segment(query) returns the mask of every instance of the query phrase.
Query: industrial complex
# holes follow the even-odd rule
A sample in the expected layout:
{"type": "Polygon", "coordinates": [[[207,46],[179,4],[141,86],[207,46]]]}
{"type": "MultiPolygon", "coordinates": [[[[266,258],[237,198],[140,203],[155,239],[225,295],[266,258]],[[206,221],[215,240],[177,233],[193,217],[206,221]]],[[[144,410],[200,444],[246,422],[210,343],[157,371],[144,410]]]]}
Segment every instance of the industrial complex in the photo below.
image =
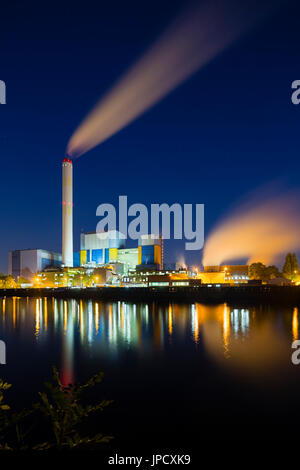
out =
{"type": "Polygon", "coordinates": [[[22,249],[9,252],[9,274],[13,276],[16,282],[20,277],[26,283],[40,287],[44,286],[53,287],[92,287],[106,285],[156,287],[164,287],[197,286],[201,284],[247,283],[249,279],[248,272],[248,266],[207,266],[201,271],[195,268],[182,268],[181,266],[165,267],[164,258],[164,242],[162,236],[151,234],[142,235],[137,242],[137,246],[132,248],[126,247],[126,240],[122,233],[116,230],[110,230],[101,233],[95,232],[80,233],[80,252],[74,252],[73,247],[73,164],[71,158],[64,158],[62,165],[62,254],[42,249],[22,249]]]}

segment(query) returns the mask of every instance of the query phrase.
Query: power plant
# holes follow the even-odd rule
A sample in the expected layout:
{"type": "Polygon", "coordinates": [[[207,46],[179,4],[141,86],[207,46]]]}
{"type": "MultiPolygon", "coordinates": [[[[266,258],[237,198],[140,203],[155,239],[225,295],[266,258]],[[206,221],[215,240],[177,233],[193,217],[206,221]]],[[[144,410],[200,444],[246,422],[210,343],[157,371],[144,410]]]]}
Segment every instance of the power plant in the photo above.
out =
{"type": "MultiPolygon", "coordinates": [[[[171,268],[164,271],[164,246],[162,237],[151,234],[141,236],[136,247],[128,249],[125,245],[125,239],[118,230],[109,230],[100,236],[96,231],[92,232],[80,233],[80,252],[74,252],[73,247],[73,163],[67,154],[62,163],[62,255],[47,250],[37,249],[14,250],[9,252],[9,272],[16,279],[21,277],[33,280],[35,278],[39,284],[47,283],[58,287],[65,278],[67,285],[74,285],[76,276],[82,278],[85,273],[90,275],[94,273],[95,279],[102,279],[103,284],[115,276],[116,282],[120,282],[124,285],[142,285],[152,287],[168,286],[173,288],[179,286],[196,286],[198,282],[206,284],[241,283],[249,282],[248,266],[206,266],[203,273],[193,269],[171,268]]],[[[82,286],[82,279],[78,282],[82,286]]]]}
{"type": "Polygon", "coordinates": [[[80,234],[80,252],[74,252],[73,245],[73,163],[67,154],[62,163],[62,254],[38,248],[32,249],[14,250],[9,252],[9,272],[16,280],[19,276],[31,279],[39,271],[51,270],[84,268],[90,272],[94,269],[107,266],[113,267],[113,271],[119,275],[128,274],[128,272],[139,268],[141,270],[145,267],[152,270],[161,269],[162,257],[161,240],[148,235],[142,237],[135,248],[126,248],[124,239],[119,231],[115,230],[106,232],[104,237],[100,237],[97,232],[88,232],[80,234]]]}
{"type": "Polygon", "coordinates": [[[68,158],[64,158],[62,165],[62,262],[64,266],[69,267],[73,267],[73,166],[72,161],[68,158]]]}

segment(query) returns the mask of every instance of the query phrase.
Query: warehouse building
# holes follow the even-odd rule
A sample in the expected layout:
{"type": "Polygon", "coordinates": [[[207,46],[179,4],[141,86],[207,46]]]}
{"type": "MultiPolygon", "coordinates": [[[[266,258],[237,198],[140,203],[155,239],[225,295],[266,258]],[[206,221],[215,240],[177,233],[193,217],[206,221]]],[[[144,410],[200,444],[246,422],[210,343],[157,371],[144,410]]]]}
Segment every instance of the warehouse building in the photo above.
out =
{"type": "Polygon", "coordinates": [[[235,283],[233,284],[247,283],[249,280],[248,265],[217,265],[213,266],[204,266],[204,273],[199,273],[199,277],[202,279],[203,283],[235,283]]]}
{"type": "Polygon", "coordinates": [[[139,241],[137,248],[125,248],[125,240],[123,236],[120,232],[114,230],[101,233],[94,232],[82,233],[80,241],[80,254],[74,254],[74,266],[98,266],[110,264],[120,264],[122,267],[121,271],[125,274],[130,270],[141,269],[161,269],[161,247],[159,238],[149,235],[143,235],[139,241]]]}
{"type": "Polygon", "coordinates": [[[20,276],[31,279],[35,273],[43,270],[48,267],[52,266],[59,267],[62,263],[62,258],[61,254],[55,253],[50,251],[39,249],[27,249],[23,250],[15,250],[9,252],[9,273],[16,279],[20,276]]]}
{"type": "MultiPolygon", "coordinates": [[[[123,275],[135,270],[157,270],[161,269],[162,261],[162,253],[160,239],[151,235],[143,235],[135,248],[126,248],[124,236],[119,231],[113,230],[101,233],[93,232],[82,233],[80,239],[80,251],[73,254],[73,267],[77,268],[81,267],[93,269],[105,266],[113,266],[116,273],[123,275]]],[[[9,273],[13,275],[16,280],[19,275],[30,279],[35,273],[39,273],[48,268],[59,268],[62,264],[62,258],[61,254],[39,249],[29,249],[25,250],[17,250],[9,252],[9,273]]]]}
{"type": "MultiPolygon", "coordinates": [[[[118,249],[121,249],[125,247],[125,240],[120,232],[115,230],[100,233],[94,232],[82,233],[80,240],[80,258],[79,260],[80,266],[97,266],[110,263],[114,263],[118,261],[118,249]]],[[[76,256],[76,264],[78,263],[78,259],[76,256]]]]}
{"type": "Polygon", "coordinates": [[[161,239],[160,239],[152,234],[142,235],[139,240],[138,253],[138,262],[137,269],[141,270],[148,269],[157,269],[157,270],[161,269],[162,262],[162,258],[161,239]]]}
{"type": "Polygon", "coordinates": [[[192,279],[187,272],[183,272],[175,271],[171,272],[163,271],[145,271],[143,272],[139,272],[131,273],[123,277],[122,282],[124,286],[133,287],[131,286],[140,287],[149,287],[153,288],[160,287],[199,287],[202,283],[201,279],[193,277],[192,279]]]}
{"type": "Polygon", "coordinates": [[[123,274],[127,274],[130,271],[135,270],[139,262],[139,252],[138,248],[126,248],[122,249],[118,249],[117,260],[122,266],[123,268],[123,274]]]}

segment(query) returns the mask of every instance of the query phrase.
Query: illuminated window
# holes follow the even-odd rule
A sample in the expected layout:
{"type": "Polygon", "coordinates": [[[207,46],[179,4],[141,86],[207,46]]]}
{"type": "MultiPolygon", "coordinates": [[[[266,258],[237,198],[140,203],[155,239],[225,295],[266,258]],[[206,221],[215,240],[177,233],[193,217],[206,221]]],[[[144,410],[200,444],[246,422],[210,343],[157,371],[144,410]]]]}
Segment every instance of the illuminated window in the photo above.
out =
{"type": "Polygon", "coordinates": [[[165,282],[161,281],[163,282],[150,282],[149,285],[154,287],[156,286],[158,287],[169,286],[169,282],[165,282]]]}

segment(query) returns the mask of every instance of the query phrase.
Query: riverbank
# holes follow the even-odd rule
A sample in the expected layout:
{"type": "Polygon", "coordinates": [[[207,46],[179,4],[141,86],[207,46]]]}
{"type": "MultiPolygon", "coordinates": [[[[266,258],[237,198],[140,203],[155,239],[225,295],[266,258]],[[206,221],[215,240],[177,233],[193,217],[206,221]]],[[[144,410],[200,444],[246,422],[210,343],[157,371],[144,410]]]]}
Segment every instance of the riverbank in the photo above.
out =
{"type": "Polygon", "coordinates": [[[229,286],[230,285],[208,286],[206,285],[199,287],[146,288],[148,287],[139,288],[133,287],[129,288],[119,287],[67,288],[54,288],[4,289],[0,289],[0,297],[52,297],[66,299],[72,298],[77,299],[90,299],[108,301],[120,301],[143,302],[159,301],[164,302],[181,302],[190,303],[197,302],[212,303],[233,302],[252,304],[263,304],[300,305],[300,286],[247,285],[229,286]]]}

